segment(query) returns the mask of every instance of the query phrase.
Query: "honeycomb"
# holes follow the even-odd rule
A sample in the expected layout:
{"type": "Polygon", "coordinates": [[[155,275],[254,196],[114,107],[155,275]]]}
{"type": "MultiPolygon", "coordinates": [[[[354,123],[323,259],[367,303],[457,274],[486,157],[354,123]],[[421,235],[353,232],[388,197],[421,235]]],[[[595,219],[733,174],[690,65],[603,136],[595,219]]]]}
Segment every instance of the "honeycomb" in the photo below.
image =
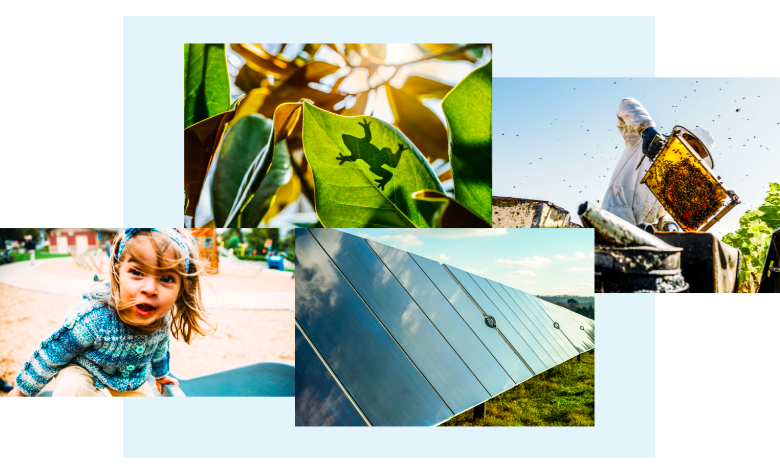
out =
{"type": "Polygon", "coordinates": [[[695,231],[723,208],[728,196],[725,189],[715,178],[714,174],[710,172],[682,141],[676,135],[671,137],[663,151],[655,160],[642,180],[658,199],[666,210],[684,231],[695,231]]]}

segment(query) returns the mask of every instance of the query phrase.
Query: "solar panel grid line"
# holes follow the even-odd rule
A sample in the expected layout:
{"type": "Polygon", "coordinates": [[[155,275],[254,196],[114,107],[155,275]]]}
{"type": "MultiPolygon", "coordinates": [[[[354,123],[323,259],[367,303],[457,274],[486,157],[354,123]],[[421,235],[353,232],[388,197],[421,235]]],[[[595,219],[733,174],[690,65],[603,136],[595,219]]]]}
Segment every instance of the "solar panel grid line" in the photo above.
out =
{"type": "MultiPolygon", "coordinates": [[[[497,333],[525,367],[530,372],[532,376],[536,374],[529,364],[526,361],[523,357],[512,344],[502,331],[497,326],[493,328],[497,333]]],[[[477,308],[483,315],[487,319],[490,315],[486,313],[472,295],[455,276],[449,269],[447,265],[442,265],[447,272],[458,285],[477,308]]]]}
{"type": "Polygon", "coordinates": [[[486,294],[473,277],[466,272],[457,268],[445,264],[444,266],[455,278],[461,286],[486,315],[493,317],[496,322],[496,329],[512,348],[518,356],[532,372],[534,374],[538,374],[547,369],[545,365],[516,331],[509,321],[486,294]]]}
{"type": "MultiPolygon", "coordinates": [[[[451,347],[453,351],[464,363],[466,367],[490,396],[490,393],[487,389],[477,377],[471,369],[471,368],[460,355],[447,338],[431,319],[432,326],[440,333],[447,344],[451,347]]],[[[377,252],[377,256],[390,273],[407,293],[422,312],[430,319],[423,308],[399,279],[381,256],[377,252]]],[[[368,244],[370,248],[376,252],[367,239],[362,239],[368,244]]]]}
{"type": "MultiPolygon", "coordinates": [[[[296,334],[298,334],[304,339],[315,356],[314,358],[320,365],[326,369],[328,373],[341,390],[343,394],[352,405],[354,409],[368,426],[373,426],[368,418],[338,377],[300,325],[296,319],[295,323],[296,327],[296,334]]],[[[296,404],[300,404],[305,398],[301,397],[299,402],[299,397],[298,393],[300,385],[296,383],[296,404]]],[[[333,409],[334,403],[323,405],[317,405],[328,409],[333,409]]],[[[296,406],[296,419],[301,412],[296,406]]],[[[300,354],[298,349],[296,349],[296,355],[300,354]]]]}
{"type": "Polygon", "coordinates": [[[555,334],[555,329],[550,326],[543,323],[538,316],[538,312],[531,306],[526,303],[514,289],[505,285],[501,284],[501,286],[515,301],[517,305],[527,312],[527,316],[548,339],[548,340],[564,361],[571,357],[571,350],[563,344],[558,342],[563,338],[554,336],[555,334]]]}
{"type": "Polygon", "coordinates": [[[588,344],[580,332],[580,330],[572,325],[572,320],[562,308],[553,304],[547,302],[540,299],[540,301],[547,310],[556,320],[570,339],[575,345],[581,353],[588,350],[588,344]]]}
{"type": "Polygon", "coordinates": [[[409,295],[363,238],[350,235],[334,229],[310,229],[312,234],[394,340],[453,414],[478,404],[488,398],[489,394],[409,295]]]}
{"type": "Polygon", "coordinates": [[[583,345],[581,337],[572,330],[570,325],[566,318],[557,312],[558,307],[551,304],[539,298],[534,298],[545,313],[558,324],[560,331],[566,336],[569,341],[575,348],[578,354],[582,353],[583,345]]]}
{"type": "Polygon", "coordinates": [[[366,243],[371,247],[390,272],[413,299],[420,309],[424,313],[457,355],[480,383],[489,395],[493,396],[512,387],[515,383],[502,367],[495,357],[449,302],[443,294],[408,252],[397,249],[365,239],[366,243]],[[390,264],[393,255],[403,263],[390,264]],[[407,277],[398,277],[403,273],[407,277]],[[425,307],[420,301],[426,301],[425,307]],[[405,271],[398,272],[399,268],[405,271]]]}
{"type": "Polygon", "coordinates": [[[573,357],[579,354],[578,350],[574,345],[566,334],[559,328],[554,327],[555,321],[543,308],[541,304],[539,304],[539,299],[534,296],[517,289],[514,290],[521,294],[525,297],[525,298],[536,310],[540,319],[548,322],[553,328],[554,333],[558,335],[561,339],[561,343],[570,350],[570,357],[573,357]]]}
{"type": "Polygon", "coordinates": [[[557,323],[561,330],[567,337],[577,350],[579,355],[583,350],[583,344],[581,339],[574,334],[569,325],[556,311],[542,300],[537,298],[536,298],[543,310],[549,317],[557,323]]]}
{"type": "MultiPolygon", "coordinates": [[[[436,389],[407,353],[403,346],[400,345],[394,335],[390,332],[382,321],[368,304],[365,299],[346,276],[338,265],[333,259],[325,248],[313,234],[313,238],[319,243],[323,250],[331,259],[336,268],[341,272],[345,279],[355,291],[356,293],[366,305],[366,306],[372,313],[378,322],[414,367],[442,401],[452,414],[452,410],[436,389]]],[[[309,229],[311,234],[312,229],[309,229]]]]}
{"type": "Polygon", "coordinates": [[[296,229],[296,261],[297,281],[301,281],[303,287],[296,289],[296,316],[302,329],[306,331],[354,400],[358,402],[371,423],[382,426],[431,425],[448,418],[453,414],[435,390],[384,327],[309,231],[305,229],[296,229]],[[329,306],[337,307],[338,313],[328,315],[325,321],[316,321],[329,306]],[[406,396],[403,406],[392,404],[399,401],[406,396]],[[322,285],[308,280],[315,277],[322,285]],[[310,307],[315,315],[309,318],[310,307]],[[304,321],[311,322],[311,330],[304,321]],[[322,345],[331,346],[324,351],[322,345]],[[318,336],[311,335],[314,330],[318,336]]]}
{"type": "Polygon", "coordinates": [[[532,372],[520,358],[508,342],[494,329],[486,326],[484,313],[450,273],[439,263],[409,252],[409,255],[461,318],[488,350],[513,383],[512,387],[533,376],[532,372]]]}
{"type": "Polygon", "coordinates": [[[578,318],[582,316],[575,311],[571,311],[562,307],[555,305],[560,312],[565,315],[566,319],[574,330],[578,337],[580,337],[585,343],[588,349],[593,349],[594,343],[588,333],[582,325],[578,318]]]}
{"type": "Polygon", "coordinates": [[[526,315],[524,311],[516,304],[514,300],[504,289],[501,284],[491,280],[487,280],[489,284],[504,301],[510,309],[522,323],[531,335],[532,334],[539,344],[546,351],[550,358],[552,358],[556,365],[562,363],[563,359],[550,343],[547,338],[526,315]]]}
{"type": "Polygon", "coordinates": [[[503,298],[497,293],[488,280],[477,275],[470,273],[470,275],[492,303],[502,314],[512,328],[527,346],[536,356],[541,364],[546,367],[540,371],[549,369],[557,364],[547,353],[544,349],[516,316],[503,298]]]}
{"type": "Polygon", "coordinates": [[[516,299],[517,303],[525,307],[529,314],[539,325],[540,329],[545,330],[549,335],[553,341],[554,345],[560,350],[562,356],[568,359],[574,355],[575,350],[559,330],[553,327],[553,323],[547,316],[543,316],[543,312],[528,299],[525,293],[514,288],[504,285],[504,289],[506,290],[516,299]]]}
{"type": "Polygon", "coordinates": [[[536,322],[532,319],[530,314],[524,308],[520,306],[512,295],[506,290],[502,284],[488,279],[488,283],[492,286],[527,329],[534,335],[539,343],[547,352],[549,356],[556,360],[556,365],[562,363],[565,359],[564,355],[554,346],[552,338],[548,335],[546,330],[540,329],[536,322]]]}

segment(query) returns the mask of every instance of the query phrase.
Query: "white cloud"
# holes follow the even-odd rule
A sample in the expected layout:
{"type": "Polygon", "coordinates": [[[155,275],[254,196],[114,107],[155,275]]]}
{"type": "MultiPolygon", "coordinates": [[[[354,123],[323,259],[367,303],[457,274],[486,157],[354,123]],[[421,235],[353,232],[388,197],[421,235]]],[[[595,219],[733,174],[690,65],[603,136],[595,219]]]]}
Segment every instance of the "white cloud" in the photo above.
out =
{"type": "Polygon", "coordinates": [[[551,259],[541,256],[536,256],[527,258],[520,260],[498,259],[495,262],[500,263],[507,267],[518,266],[526,267],[531,268],[540,268],[547,264],[551,263],[553,261],[551,259]]]}
{"type": "MultiPolygon", "coordinates": [[[[477,237],[505,235],[510,232],[504,228],[454,228],[449,229],[443,228],[439,229],[424,229],[415,231],[417,236],[422,237],[451,238],[458,238],[477,237]]],[[[405,231],[408,229],[400,228],[391,228],[388,230],[400,230],[405,231]]]]}
{"type": "Polygon", "coordinates": [[[593,252],[587,253],[580,252],[576,252],[573,257],[570,257],[562,255],[557,255],[556,254],[555,259],[568,261],[573,260],[581,260],[586,259],[593,258],[594,256],[593,252]]]}
{"type": "Polygon", "coordinates": [[[570,267],[565,271],[577,273],[580,272],[591,272],[593,271],[593,267],[570,267]]]}
{"type": "Polygon", "coordinates": [[[418,246],[423,245],[423,241],[416,236],[411,234],[401,234],[397,235],[386,235],[382,236],[374,237],[367,235],[361,236],[379,242],[387,243],[392,242],[400,244],[406,246],[418,246]]]}
{"type": "Polygon", "coordinates": [[[512,272],[511,272],[506,276],[513,275],[517,275],[514,277],[519,277],[523,276],[530,277],[534,277],[538,275],[535,272],[526,270],[517,270],[512,272]]]}
{"type": "Polygon", "coordinates": [[[449,257],[442,253],[443,254],[439,254],[436,258],[439,260],[445,261],[450,259],[450,257],[449,257]]]}
{"type": "Polygon", "coordinates": [[[480,269],[464,269],[465,271],[476,274],[481,274],[482,272],[482,270],[480,269]]]}

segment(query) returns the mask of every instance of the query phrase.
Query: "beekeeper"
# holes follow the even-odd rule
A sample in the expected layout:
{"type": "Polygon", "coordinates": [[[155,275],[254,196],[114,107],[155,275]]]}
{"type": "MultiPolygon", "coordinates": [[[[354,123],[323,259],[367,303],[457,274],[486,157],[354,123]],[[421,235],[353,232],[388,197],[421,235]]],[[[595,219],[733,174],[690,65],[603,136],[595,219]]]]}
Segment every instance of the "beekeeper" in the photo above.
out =
{"type": "MultiPolygon", "coordinates": [[[[646,185],[640,183],[655,158],[664,147],[665,137],[653,144],[654,137],[660,134],[648,112],[636,99],[626,98],[621,101],[617,114],[619,130],[624,139],[626,147],[614,171],[602,204],[602,207],[623,219],[635,225],[651,224],[656,230],[669,231],[680,231],[679,227],[646,185]],[[641,166],[637,169],[641,159],[641,166]]],[[[702,161],[712,169],[713,163],[710,151],[714,148],[715,141],[710,132],[697,126],[692,132],[706,147],[702,147],[695,138],[688,139],[688,134],[682,135],[701,156],[707,155],[702,161]]]]}

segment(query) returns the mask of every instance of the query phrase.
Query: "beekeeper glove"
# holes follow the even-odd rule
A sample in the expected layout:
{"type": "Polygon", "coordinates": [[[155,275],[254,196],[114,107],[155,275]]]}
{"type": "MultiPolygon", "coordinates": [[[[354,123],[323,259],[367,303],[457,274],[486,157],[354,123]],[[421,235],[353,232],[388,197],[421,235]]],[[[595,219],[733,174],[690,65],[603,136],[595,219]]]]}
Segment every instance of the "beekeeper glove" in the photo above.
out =
{"type": "Polygon", "coordinates": [[[665,142],[662,135],[653,127],[649,127],[643,131],[642,136],[643,141],[642,146],[643,154],[652,160],[656,158],[664,146],[665,142]],[[654,144],[651,143],[656,135],[660,136],[662,138],[654,144]]]}

